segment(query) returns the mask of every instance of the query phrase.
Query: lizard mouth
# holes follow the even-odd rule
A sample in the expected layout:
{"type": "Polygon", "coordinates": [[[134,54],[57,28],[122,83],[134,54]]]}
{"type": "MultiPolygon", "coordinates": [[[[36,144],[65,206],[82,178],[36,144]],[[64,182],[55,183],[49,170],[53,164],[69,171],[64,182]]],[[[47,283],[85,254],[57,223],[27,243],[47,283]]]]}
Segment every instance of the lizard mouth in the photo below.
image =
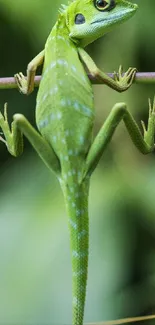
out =
{"type": "MultiPolygon", "coordinates": [[[[123,18],[124,17],[125,19],[124,14],[119,14],[121,15],[115,15],[113,18],[112,16],[109,18],[100,19],[95,21],[91,22],[91,24],[96,24],[106,21],[114,23],[114,22],[119,20],[123,18]]],[[[132,12],[131,13],[132,15],[132,12]]]]}
{"type": "MultiPolygon", "coordinates": [[[[126,19],[126,14],[125,16],[124,12],[121,13],[116,15],[111,15],[111,17],[108,17],[96,20],[96,21],[91,22],[91,24],[102,23],[105,21],[109,22],[110,23],[112,22],[113,23],[117,21],[122,19],[123,21],[123,18],[126,19]]],[[[133,13],[138,7],[137,5],[133,5],[135,6],[131,8],[129,12],[129,14],[133,15],[133,13]]]]}

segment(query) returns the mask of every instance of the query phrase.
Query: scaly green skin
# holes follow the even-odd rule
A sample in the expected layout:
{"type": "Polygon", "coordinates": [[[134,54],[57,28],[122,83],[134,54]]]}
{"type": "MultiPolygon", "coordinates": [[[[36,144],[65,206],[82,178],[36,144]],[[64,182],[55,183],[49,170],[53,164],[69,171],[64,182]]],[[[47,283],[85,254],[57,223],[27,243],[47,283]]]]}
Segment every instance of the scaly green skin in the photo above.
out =
{"type": "Polygon", "coordinates": [[[92,87],[86,73],[83,63],[87,66],[88,70],[102,80],[109,86],[118,91],[125,91],[131,86],[136,70],[130,67],[124,77],[120,76],[122,72],[121,67],[118,76],[113,80],[100,71],[92,60],[82,48],[107,32],[116,25],[131,17],[138,7],[123,0],[109,0],[103,2],[103,8],[97,8],[97,0],[75,0],[69,6],[62,10],[58,20],[47,40],[45,48],[28,66],[28,81],[20,72],[16,77],[20,90],[28,95],[33,89],[34,77],[37,66],[42,63],[44,58],[43,74],[37,97],[36,122],[41,135],[35,131],[22,114],[16,114],[10,130],[7,120],[6,105],[4,115],[0,114],[0,125],[7,140],[1,139],[7,146],[9,150],[15,157],[22,153],[22,133],[26,136],[44,161],[56,174],[60,182],[63,191],[68,214],[71,246],[73,295],[73,325],[83,325],[87,278],[88,260],[88,239],[89,235],[88,218],[88,204],[89,182],[90,177],[121,119],[123,120],[133,141],[139,150],[144,154],[151,152],[154,148],[155,117],[155,103],[152,110],[150,106],[148,130],[144,132],[144,140],[137,125],[123,103],[116,104],[104,124],[94,142],[92,135],[94,120],[94,107],[92,87]]]}
{"type": "Polygon", "coordinates": [[[79,59],[76,45],[69,39],[68,30],[66,23],[66,18],[64,13],[59,19],[49,37],[45,46],[45,59],[42,79],[37,98],[36,119],[39,130],[46,140],[50,143],[61,163],[61,174],[60,181],[63,191],[67,208],[70,233],[73,283],[73,324],[82,324],[83,318],[86,289],[88,258],[88,187],[89,181],[85,180],[80,185],[80,180],[84,167],[86,154],[87,154],[92,141],[92,130],[94,119],[94,109],[91,85],[85,72],[84,68],[79,59]],[[77,88],[79,94],[77,97],[77,88]]]}

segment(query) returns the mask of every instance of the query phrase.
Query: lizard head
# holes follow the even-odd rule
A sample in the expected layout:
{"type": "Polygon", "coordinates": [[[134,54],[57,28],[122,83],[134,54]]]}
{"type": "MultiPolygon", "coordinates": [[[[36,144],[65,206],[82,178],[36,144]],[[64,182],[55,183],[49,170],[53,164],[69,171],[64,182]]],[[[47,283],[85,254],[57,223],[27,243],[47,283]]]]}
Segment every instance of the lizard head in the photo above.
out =
{"type": "Polygon", "coordinates": [[[69,36],[73,42],[77,43],[79,46],[84,47],[102,36],[114,27],[114,26],[119,24],[130,18],[136,11],[138,7],[136,4],[133,4],[125,0],[74,0],[67,8],[65,14],[66,18],[66,22],[69,32],[69,36]]]}

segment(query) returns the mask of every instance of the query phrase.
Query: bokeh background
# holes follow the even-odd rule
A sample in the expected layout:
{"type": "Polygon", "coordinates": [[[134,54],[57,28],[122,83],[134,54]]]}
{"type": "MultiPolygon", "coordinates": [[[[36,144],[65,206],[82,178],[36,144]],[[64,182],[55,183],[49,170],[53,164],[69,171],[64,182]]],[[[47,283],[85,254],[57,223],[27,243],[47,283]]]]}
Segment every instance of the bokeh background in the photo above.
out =
{"type": "MultiPolygon", "coordinates": [[[[122,122],[118,128],[110,144],[92,177],[89,203],[90,207],[90,248],[89,273],[85,321],[90,322],[142,315],[155,313],[155,155],[142,156],[134,147],[122,122]]],[[[58,183],[53,175],[42,163],[25,138],[25,149],[23,155],[17,159],[10,156],[3,143],[0,143],[0,324],[71,324],[71,270],[67,219],[62,194],[58,183]]],[[[28,62],[43,49],[47,37],[57,18],[61,1],[44,0],[0,0],[0,77],[12,76],[19,71],[25,71],[28,62]]],[[[125,71],[130,66],[136,66],[139,71],[155,71],[155,2],[151,0],[137,0],[139,9],[135,16],[129,21],[90,46],[86,49],[100,68],[107,72],[118,70],[118,65],[123,64],[125,71]]],[[[152,99],[155,93],[155,85],[135,85],[125,93],[119,94],[105,86],[94,86],[96,113],[96,120],[94,134],[96,134],[116,101],[125,101],[139,125],[141,120],[147,121],[148,111],[148,96],[152,99]]],[[[3,105],[7,101],[9,105],[9,118],[11,123],[13,113],[22,112],[35,126],[35,102],[37,90],[29,97],[23,96],[16,90],[0,90],[0,109],[3,110],[3,105]]],[[[149,321],[145,324],[155,324],[149,321]]]]}

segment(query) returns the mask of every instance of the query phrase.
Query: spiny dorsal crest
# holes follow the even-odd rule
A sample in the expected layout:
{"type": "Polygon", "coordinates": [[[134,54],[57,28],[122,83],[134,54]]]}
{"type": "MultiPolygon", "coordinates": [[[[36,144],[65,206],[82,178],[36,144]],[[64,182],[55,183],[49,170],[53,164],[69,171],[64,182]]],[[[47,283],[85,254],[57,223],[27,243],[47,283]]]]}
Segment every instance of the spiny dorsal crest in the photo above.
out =
{"type": "Polygon", "coordinates": [[[69,2],[68,0],[68,5],[62,4],[61,5],[60,10],[59,8],[59,13],[64,13],[72,2],[77,1],[75,0],[70,0],[69,2]]]}

